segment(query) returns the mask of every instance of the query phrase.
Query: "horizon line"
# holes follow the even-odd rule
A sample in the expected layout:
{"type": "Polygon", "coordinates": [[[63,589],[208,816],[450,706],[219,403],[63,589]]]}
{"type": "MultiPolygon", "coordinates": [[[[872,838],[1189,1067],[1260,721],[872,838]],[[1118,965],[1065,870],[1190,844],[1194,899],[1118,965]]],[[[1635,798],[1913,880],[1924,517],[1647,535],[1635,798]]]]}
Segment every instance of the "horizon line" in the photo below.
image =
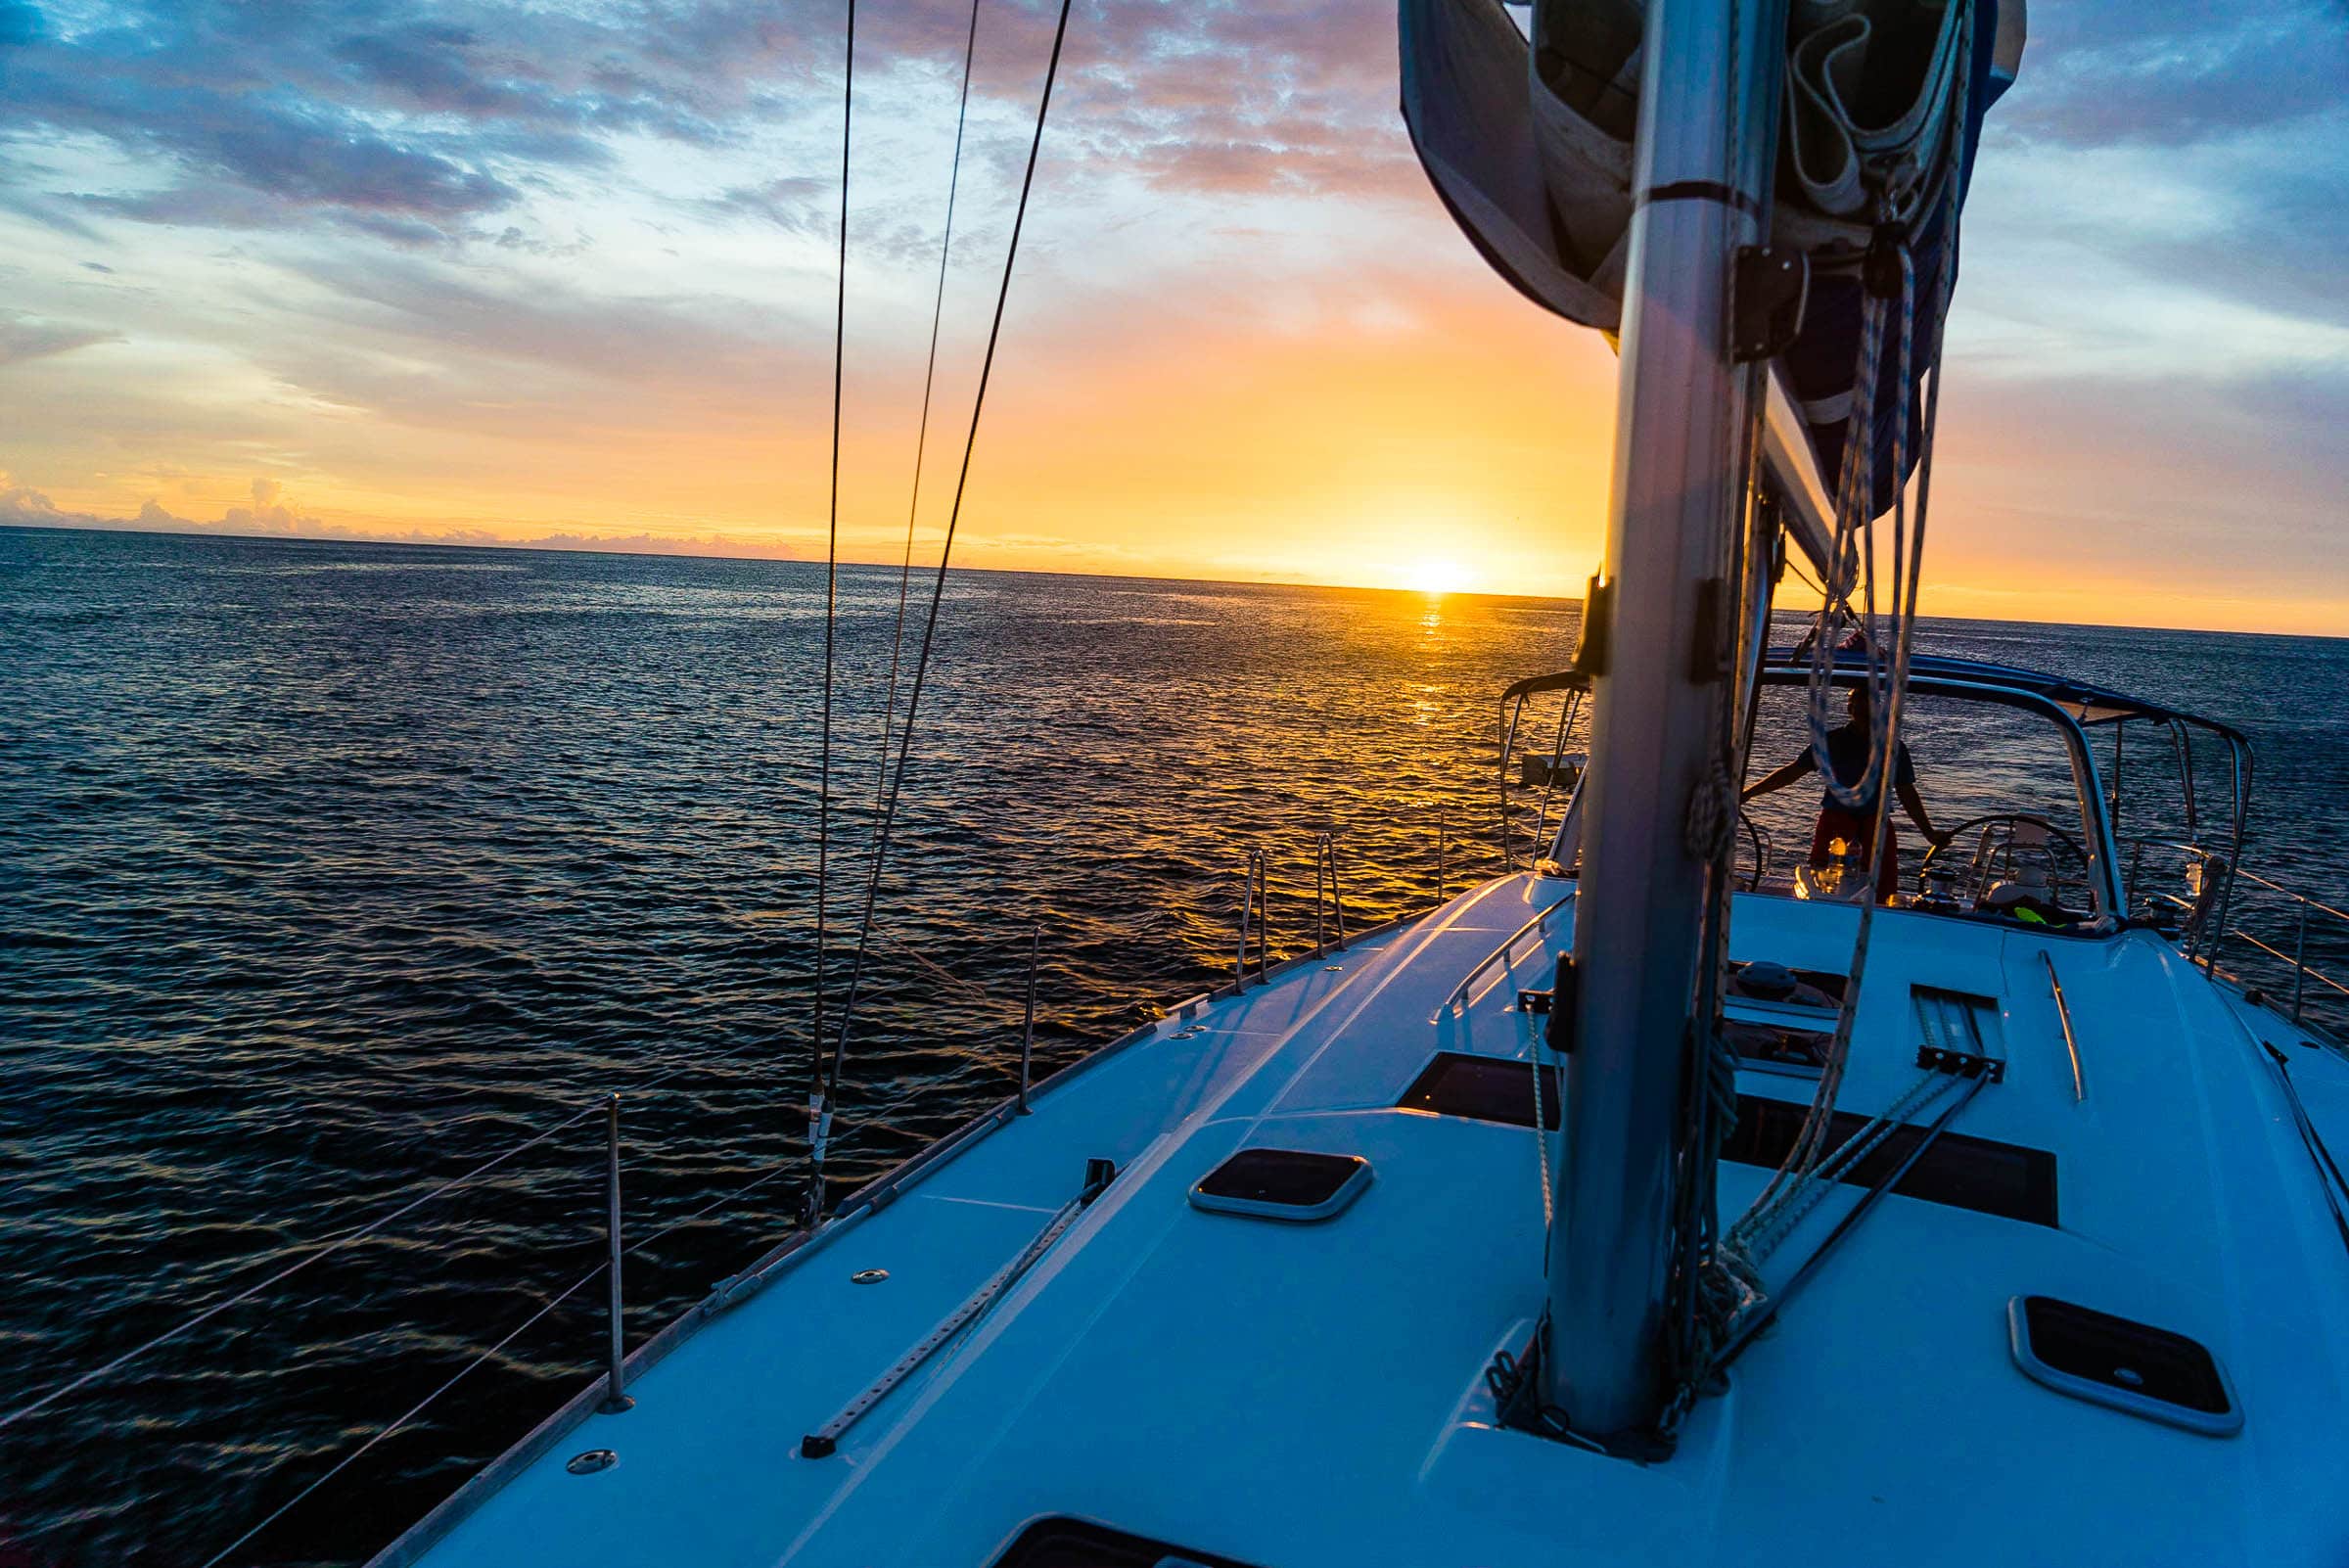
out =
{"type": "MultiPolygon", "coordinates": [[[[119,534],[327,546],[355,545],[396,549],[504,551],[557,556],[601,555],[670,561],[703,560],[818,567],[827,565],[825,558],[757,554],[734,555],[709,551],[660,551],[589,544],[556,545],[530,542],[372,539],[354,536],[148,528],[133,525],[102,526],[0,520],[0,528],[18,530],[107,535],[119,534]]],[[[1583,607],[1587,601],[1579,597],[1473,589],[1442,592],[1381,584],[1308,581],[1295,579],[1183,576],[1165,574],[946,565],[948,573],[1077,577],[1214,586],[1297,588],[1403,595],[1424,598],[1487,598],[1583,607]]],[[[2260,631],[2109,622],[2039,621],[1999,617],[1919,614],[1917,621],[2064,629],[2129,630],[2232,637],[2274,637],[2349,642],[2349,633],[2260,631]]],[[[840,560],[831,566],[899,572],[900,563],[840,560]]],[[[917,566],[916,572],[936,572],[937,562],[917,566]]],[[[1773,607],[1771,614],[1812,614],[1773,607]]]]}

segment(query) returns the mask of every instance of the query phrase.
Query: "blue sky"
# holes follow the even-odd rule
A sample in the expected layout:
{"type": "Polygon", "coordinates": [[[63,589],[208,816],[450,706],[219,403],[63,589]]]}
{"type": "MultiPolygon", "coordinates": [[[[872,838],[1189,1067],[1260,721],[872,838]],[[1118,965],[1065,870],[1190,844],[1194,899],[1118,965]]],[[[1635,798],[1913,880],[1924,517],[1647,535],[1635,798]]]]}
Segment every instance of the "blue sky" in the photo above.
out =
{"type": "MultiPolygon", "coordinates": [[[[0,4],[0,520],[803,555],[821,550],[842,10],[830,4],[227,3],[0,4]]],[[[1395,113],[1393,15],[1376,3],[1079,0],[966,528],[971,564],[1400,582],[1441,558],[1496,591],[1574,591],[1591,568],[1604,502],[1613,366],[1596,338],[1538,315],[1482,268],[1424,187],[1395,113]]],[[[1969,215],[1937,484],[1931,606],[1950,613],[2349,631],[2349,555],[2337,540],[2349,398],[2349,25],[2341,4],[2102,4],[2041,5],[2018,84],[1993,115],[1969,215]]],[[[862,10],[845,505],[851,555],[891,559],[902,534],[965,9],[926,0],[862,10]]],[[[956,447],[1051,19],[1034,0],[987,0],[941,382],[944,457],[956,447]]]]}

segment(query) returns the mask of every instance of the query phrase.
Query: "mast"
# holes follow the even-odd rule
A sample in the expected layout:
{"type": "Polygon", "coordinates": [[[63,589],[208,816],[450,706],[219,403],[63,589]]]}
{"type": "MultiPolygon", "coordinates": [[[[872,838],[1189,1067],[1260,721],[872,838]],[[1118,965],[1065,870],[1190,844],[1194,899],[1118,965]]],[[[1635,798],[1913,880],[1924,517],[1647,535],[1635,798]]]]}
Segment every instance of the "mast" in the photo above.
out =
{"type": "Polygon", "coordinates": [[[1564,1157],[1556,1174],[1557,1244],[1549,1284],[1550,1336],[1542,1363],[1544,1400],[1565,1409],[1576,1430],[1597,1437],[1653,1427],[1664,1401],[1660,1352],[1687,1047],[1706,900],[1705,862],[1688,849],[1688,807],[1726,734],[1720,706],[1729,700],[1731,584],[1724,583],[1741,515],[1758,374],[1728,357],[1728,288],[1736,249],[1763,238],[1784,57],[1785,0],[1653,0],[1647,5],[1621,350],[1617,436],[1603,569],[1586,612],[1586,647],[1598,653],[1581,885],[1575,920],[1571,1053],[1566,1060],[1564,1157]]]}

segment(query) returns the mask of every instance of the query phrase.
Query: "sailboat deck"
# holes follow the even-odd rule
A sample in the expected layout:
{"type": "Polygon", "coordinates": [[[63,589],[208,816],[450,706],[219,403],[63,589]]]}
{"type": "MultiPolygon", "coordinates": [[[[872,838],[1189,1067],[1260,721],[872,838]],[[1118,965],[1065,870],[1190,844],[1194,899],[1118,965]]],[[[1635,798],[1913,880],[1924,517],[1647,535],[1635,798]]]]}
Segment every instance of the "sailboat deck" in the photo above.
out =
{"type": "MultiPolygon", "coordinates": [[[[1525,1060],[1533,1034],[1516,990],[1544,986],[1571,934],[1571,902],[1486,974],[1457,1017],[1445,1004],[1463,976],[1572,884],[1520,876],[1486,885],[1431,915],[1171,1018],[926,1171],[890,1202],[837,1222],[788,1258],[762,1291],[706,1321],[633,1383],[634,1410],[589,1417],[504,1480],[438,1516],[381,1560],[446,1567],[674,1563],[706,1568],[992,1565],[1035,1520],[1074,1516],[1163,1545],[1169,1555],[1280,1568],[1379,1563],[2259,1561],[2338,1554],[2349,1540],[2336,1503],[2349,1467],[2332,1440],[2349,1387],[2349,1261],[2250,1019],[2288,1052],[2311,1106],[2349,1104],[2349,1067],[2221,990],[2147,933],[2076,939],[1888,910],[1878,917],[1842,1106],[1871,1114],[1915,1082],[1911,984],[1995,997],[2007,1072],[1969,1103],[1951,1130],[2053,1155],[2057,1223],[1889,1196],[1690,1416],[1670,1461],[1643,1467],[1495,1425],[1483,1374],[1496,1350],[1522,1347],[1543,1298],[1541,1168],[1530,1129],[1397,1106],[1437,1050],[1525,1060]],[[2216,1439],[2056,1394],[2019,1372],[2007,1350],[2006,1302],[2021,1293],[2054,1296],[2195,1337],[2226,1366],[2247,1418],[2237,1436],[2216,1439]],[[1186,1194],[1228,1155],[1250,1145],[1361,1155],[1375,1174],[1362,1199],[1325,1223],[1286,1223],[1199,1211],[1186,1194]],[[999,1302],[817,1459],[799,1444],[1025,1247],[1078,1189],[1089,1157],[1116,1160],[1120,1176],[999,1302]],[[2076,1087],[2041,952],[2050,955],[2071,1006],[2086,1093],[2076,1087]],[[619,1454],[611,1469],[572,1475],[564,1461],[592,1448],[619,1454]]],[[[1839,972],[1849,960],[1853,908],[1744,897],[1734,912],[1732,955],[1839,972]]],[[[1860,1197],[1834,1190],[1767,1268],[1779,1279],[1860,1197]]],[[[1810,1080],[1761,1068],[1739,1075],[1743,1094],[1805,1103],[1810,1080]]],[[[1768,1172],[1724,1162],[1723,1213],[1741,1210],[1768,1172]]]]}

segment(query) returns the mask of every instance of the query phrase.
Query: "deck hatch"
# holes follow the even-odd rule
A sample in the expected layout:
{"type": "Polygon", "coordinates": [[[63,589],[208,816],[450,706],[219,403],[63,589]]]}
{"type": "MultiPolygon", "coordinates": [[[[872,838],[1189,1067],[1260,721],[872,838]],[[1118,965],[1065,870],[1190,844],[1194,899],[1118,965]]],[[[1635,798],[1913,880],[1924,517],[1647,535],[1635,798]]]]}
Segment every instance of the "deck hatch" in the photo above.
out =
{"type": "Polygon", "coordinates": [[[2185,1335],[2045,1296],[2019,1296],[2008,1302],[2010,1348],[2017,1363],[2027,1374],[2057,1392],[2209,1435],[2224,1436],[2239,1430],[2243,1419],[2223,1370],[2206,1347],[2185,1335]]]}
{"type": "MultiPolygon", "coordinates": [[[[1955,1132],[1944,1132],[1927,1147],[1916,1163],[1891,1190],[1897,1195],[2050,1226],[2057,1225],[2056,1157],[2050,1152],[1955,1132]]],[[[1723,1150],[1724,1158],[1742,1164],[1775,1168],[1791,1149],[1808,1109],[1807,1105],[1750,1095],[1739,1095],[1736,1127],[1723,1150]]],[[[1855,1164],[1840,1179],[1869,1187],[1884,1179],[1910,1154],[1924,1131],[1919,1127],[1894,1130],[1875,1150],[1855,1164]]],[[[1828,1140],[1831,1148],[1866,1124],[1867,1117],[1839,1111],[1833,1117],[1828,1140]]]]}
{"type": "Polygon", "coordinates": [[[1310,1222],[1331,1218],[1351,1205],[1371,1180],[1371,1166],[1362,1157],[1259,1147],[1242,1150],[1226,1159],[1190,1190],[1190,1203],[1201,1210],[1290,1222],[1310,1222]]]}
{"type": "MultiPolygon", "coordinates": [[[[1401,1108],[1530,1128],[1534,1125],[1534,1094],[1529,1062],[1450,1052],[1438,1052],[1397,1102],[1401,1108]]],[[[1560,1125],[1560,1075],[1554,1066],[1542,1067],[1542,1125],[1552,1130],[1560,1125]]]]}
{"type": "Polygon", "coordinates": [[[1082,1520],[1049,1517],[1028,1526],[991,1568],[1251,1568],[1236,1559],[1184,1548],[1082,1520]]]}

